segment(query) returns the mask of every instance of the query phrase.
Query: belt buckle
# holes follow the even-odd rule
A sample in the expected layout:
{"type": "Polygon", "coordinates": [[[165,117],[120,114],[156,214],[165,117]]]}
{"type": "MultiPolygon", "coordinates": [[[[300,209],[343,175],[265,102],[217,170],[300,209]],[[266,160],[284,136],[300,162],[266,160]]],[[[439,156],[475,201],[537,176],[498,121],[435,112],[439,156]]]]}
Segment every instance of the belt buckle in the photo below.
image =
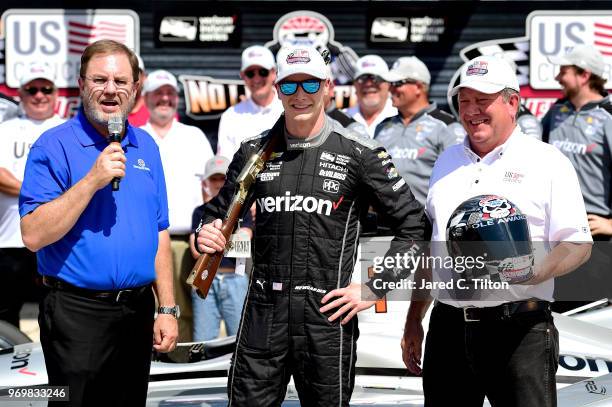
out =
{"type": "MultiPolygon", "coordinates": [[[[119,290],[115,299],[115,302],[120,303],[118,302],[122,302],[122,294],[128,294],[132,292],[132,290],[119,290]]],[[[127,298],[125,298],[124,301],[127,301],[127,298]]]]}
{"type": "Polygon", "coordinates": [[[463,310],[464,322],[480,322],[480,319],[474,319],[469,317],[467,312],[469,309],[473,309],[477,307],[465,307],[461,309],[463,310]]]}

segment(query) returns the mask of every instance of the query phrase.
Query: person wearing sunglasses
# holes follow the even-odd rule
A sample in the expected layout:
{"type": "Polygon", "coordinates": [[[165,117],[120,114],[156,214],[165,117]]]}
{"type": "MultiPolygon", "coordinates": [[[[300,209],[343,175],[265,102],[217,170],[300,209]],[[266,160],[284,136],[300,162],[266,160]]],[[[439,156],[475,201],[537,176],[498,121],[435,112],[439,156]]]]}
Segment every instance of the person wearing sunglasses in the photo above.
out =
{"type": "Polygon", "coordinates": [[[53,72],[44,64],[34,63],[25,67],[20,81],[19,96],[21,101],[19,115],[0,124],[0,269],[4,273],[0,292],[0,319],[19,327],[19,312],[28,293],[32,291],[36,275],[36,255],[24,247],[20,230],[18,206],[18,196],[24,176],[25,167],[30,147],[46,129],[59,125],[64,121],[54,111],[58,93],[55,85],[53,72]]]}
{"type": "Polygon", "coordinates": [[[398,114],[382,122],[376,129],[375,138],[385,146],[394,160],[401,175],[411,187],[416,198],[424,205],[427,195],[429,180],[433,166],[438,156],[449,146],[462,141],[466,134],[461,124],[457,123],[452,115],[439,109],[436,103],[429,101],[429,89],[431,78],[429,70],[421,60],[414,56],[399,58],[385,77],[390,84],[393,105],[398,109],[398,114]]]}
{"type": "Polygon", "coordinates": [[[373,139],[377,125],[387,118],[397,115],[397,109],[393,106],[389,97],[389,83],[383,78],[388,72],[388,67],[386,62],[378,55],[365,55],[357,60],[353,84],[356,91],[357,101],[357,105],[351,107],[346,109],[346,113],[358,122],[365,126],[370,137],[373,139]]]}
{"type": "Polygon", "coordinates": [[[276,78],[276,67],[273,55],[269,49],[263,46],[255,45],[245,49],[242,53],[240,76],[244,82],[247,89],[247,98],[239,103],[228,108],[221,116],[218,131],[217,153],[231,159],[243,140],[254,136],[272,127],[283,111],[282,105],[278,99],[274,87],[274,82],[276,78]]]}
{"type": "Polygon", "coordinates": [[[196,239],[198,251],[210,253],[223,250],[226,242],[220,231],[221,219],[227,210],[236,186],[236,180],[248,159],[274,137],[279,143],[257,178],[245,206],[256,203],[253,263],[250,286],[245,303],[235,352],[228,379],[228,398],[230,406],[280,406],[285,397],[287,384],[293,376],[302,406],[348,406],[353,391],[358,330],[356,314],[374,304],[376,285],[370,281],[363,285],[351,282],[359,234],[359,220],[371,201],[393,221],[394,247],[405,249],[409,241],[423,240],[425,220],[422,206],[416,201],[382,146],[376,141],[353,132],[325,114],[325,106],[330,90],[329,69],[316,48],[294,46],[280,49],[277,56],[278,75],[275,88],[286,112],[271,129],[242,143],[229,167],[225,184],[217,196],[206,204],[196,239]]]}

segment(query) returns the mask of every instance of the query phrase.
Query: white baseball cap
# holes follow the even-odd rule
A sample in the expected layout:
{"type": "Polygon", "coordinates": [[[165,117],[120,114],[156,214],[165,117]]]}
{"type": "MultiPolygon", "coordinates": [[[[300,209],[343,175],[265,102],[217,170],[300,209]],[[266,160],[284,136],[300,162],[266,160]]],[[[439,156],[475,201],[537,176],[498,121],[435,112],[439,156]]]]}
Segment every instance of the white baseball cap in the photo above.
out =
{"type": "Polygon", "coordinates": [[[409,57],[401,57],[394,62],[391,69],[384,79],[390,82],[394,82],[407,79],[414,80],[429,85],[431,80],[431,76],[429,71],[425,64],[419,59],[416,57],[413,56],[409,57]]]}
{"type": "Polygon", "coordinates": [[[257,65],[269,70],[275,68],[275,64],[274,57],[272,53],[268,48],[259,45],[255,45],[247,48],[243,51],[242,56],[241,71],[245,71],[247,69],[251,66],[257,65]]]}
{"type": "Polygon", "coordinates": [[[449,96],[455,96],[461,88],[467,87],[486,94],[493,94],[501,91],[504,89],[509,88],[519,92],[520,90],[518,79],[515,72],[505,59],[493,56],[480,56],[469,61],[464,64],[461,69],[460,83],[449,92],[449,96]]]}
{"type": "Polygon", "coordinates": [[[156,70],[147,75],[143,88],[143,92],[146,93],[154,91],[161,87],[161,86],[168,85],[172,86],[179,93],[179,89],[176,77],[168,71],[164,70],[156,70]]]}
{"type": "Polygon", "coordinates": [[[34,62],[27,66],[25,71],[20,80],[20,88],[32,81],[36,79],[44,79],[54,83],[54,76],[50,68],[45,64],[38,62],[34,62]]]}
{"type": "Polygon", "coordinates": [[[277,65],[278,69],[276,83],[278,83],[289,76],[302,73],[324,80],[329,78],[329,69],[325,63],[323,58],[317,49],[313,47],[301,46],[294,46],[280,49],[277,55],[277,65]]]}
{"type": "Polygon", "coordinates": [[[359,58],[355,64],[355,73],[353,79],[356,79],[361,76],[369,74],[379,76],[384,78],[388,74],[389,70],[387,63],[379,56],[371,54],[359,58]]]}
{"type": "Polygon", "coordinates": [[[220,155],[216,155],[210,159],[206,162],[204,172],[201,177],[202,179],[206,179],[215,174],[221,174],[225,175],[226,174],[230,164],[230,161],[225,157],[220,155]]]}
{"type": "Polygon", "coordinates": [[[591,72],[599,77],[603,77],[605,69],[605,63],[602,54],[592,46],[581,44],[576,44],[570,52],[563,56],[548,57],[549,62],[553,64],[563,66],[574,65],[591,72]]]}

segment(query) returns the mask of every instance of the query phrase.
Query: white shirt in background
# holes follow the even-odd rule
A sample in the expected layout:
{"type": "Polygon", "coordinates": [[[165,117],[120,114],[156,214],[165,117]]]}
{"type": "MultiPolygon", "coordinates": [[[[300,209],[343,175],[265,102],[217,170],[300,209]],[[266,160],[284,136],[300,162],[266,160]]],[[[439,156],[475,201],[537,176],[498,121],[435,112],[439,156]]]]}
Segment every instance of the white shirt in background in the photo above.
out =
{"type": "Polygon", "coordinates": [[[396,108],[392,106],[392,102],[389,98],[383,109],[373,121],[369,126],[365,119],[362,115],[359,108],[358,104],[349,108],[345,109],[345,113],[359,123],[363,124],[371,138],[374,138],[376,127],[384,120],[389,117],[397,116],[398,112],[396,108]]]}
{"type": "Polygon", "coordinates": [[[192,214],[195,208],[203,204],[200,177],[204,170],[205,163],[214,156],[211,146],[205,134],[198,128],[194,126],[189,126],[179,122],[175,119],[169,132],[162,139],[158,136],[149,122],[141,128],[149,133],[158,144],[165,177],[168,200],[170,225],[168,230],[170,234],[189,234],[191,230],[192,214]]]}
{"type": "Polygon", "coordinates": [[[217,153],[226,157],[230,160],[239,148],[242,141],[246,139],[257,135],[268,129],[272,128],[284,110],[281,101],[275,96],[274,101],[267,106],[262,107],[249,98],[227,109],[221,116],[218,132],[218,142],[217,153]]]}
{"type": "MultiPolygon", "coordinates": [[[[59,116],[55,115],[46,120],[33,120],[23,116],[10,119],[0,124],[0,167],[5,168],[15,176],[19,181],[23,181],[26,163],[30,148],[43,132],[64,122],[59,116]]],[[[0,248],[19,248],[24,247],[20,229],[20,218],[18,208],[18,197],[8,195],[0,192],[0,248]]]]}

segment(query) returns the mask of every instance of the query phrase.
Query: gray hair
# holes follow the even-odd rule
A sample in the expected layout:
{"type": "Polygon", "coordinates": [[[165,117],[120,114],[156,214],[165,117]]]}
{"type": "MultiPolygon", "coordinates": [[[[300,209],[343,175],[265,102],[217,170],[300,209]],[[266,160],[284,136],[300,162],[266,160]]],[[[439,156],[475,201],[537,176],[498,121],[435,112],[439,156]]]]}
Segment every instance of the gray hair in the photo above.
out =
{"type": "MultiPolygon", "coordinates": [[[[520,95],[520,93],[513,89],[509,88],[504,88],[501,92],[502,99],[504,103],[508,103],[513,95],[516,95],[518,99],[520,105],[521,100],[520,95]]],[[[520,108],[520,106],[518,110],[517,108],[517,112],[514,120],[518,119],[520,108]]]]}

